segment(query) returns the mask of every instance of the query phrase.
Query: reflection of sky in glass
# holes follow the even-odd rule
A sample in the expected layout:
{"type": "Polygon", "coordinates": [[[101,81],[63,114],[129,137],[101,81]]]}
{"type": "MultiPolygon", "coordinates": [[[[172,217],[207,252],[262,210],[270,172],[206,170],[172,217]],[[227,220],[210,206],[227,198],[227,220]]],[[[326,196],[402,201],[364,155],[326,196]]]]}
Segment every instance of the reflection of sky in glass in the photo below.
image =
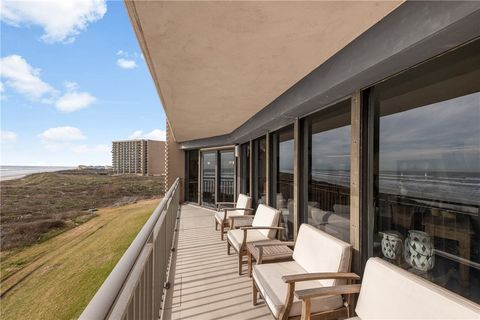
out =
{"type": "Polygon", "coordinates": [[[380,123],[380,171],[386,171],[452,172],[473,172],[480,173],[480,92],[469,95],[382,117],[380,123]]]}
{"type": "Polygon", "coordinates": [[[293,173],[294,168],[293,165],[294,142],[293,140],[292,140],[287,140],[289,141],[280,142],[279,145],[279,168],[281,172],[293,173]]]}
{"type": "Polygon", "coordinates": [[[216,158],[216,154],[214,153],[204,153],[203,156],[203,173],[204,177],[213,177],[215,176],[216,158]]]}
{"type": "Polygon", "coordinates": [[[220,153],[221,161],[220,163],[221,167],[221,173],[222,177],[229,177],[233,178],[234,172],[234,152],[222,152],[220,153]]]}
{"type": "Polygon", "coordinates": [[[314,134],[312,136],[312,171],[350,171],[350,151],[351,129],[350,125],[314,134]]]}
{"type": "MultiPolygon", "coordinates": [[[[379,163],[380,169],[379,186],[381,192],[434,200],[449,201],[457,203],[478,205],[480,197],[480,92],[382,117],[380,121],[379,148],[379,163]]],[[[470,209],[463,207],[462,211],[468,212],[470,209]]]]}

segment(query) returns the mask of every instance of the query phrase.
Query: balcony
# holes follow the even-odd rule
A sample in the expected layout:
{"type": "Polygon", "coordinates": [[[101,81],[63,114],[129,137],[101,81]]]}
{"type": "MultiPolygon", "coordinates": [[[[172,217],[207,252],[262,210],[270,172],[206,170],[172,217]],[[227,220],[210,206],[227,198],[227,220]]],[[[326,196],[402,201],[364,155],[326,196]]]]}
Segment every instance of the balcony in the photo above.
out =
{"type": "Polygon", "coordinates": [[[196,206],[190,205],[179,206],[180,187],[177,179],[123,256],[82,314],[79,319],[239,319],[271,319],[269,309],[263,304],[252,306],[252,280],[245,274],[239,277],[236,255],[227,255],[225,241],[221,241],[218,233],[214,227],[214,211],[196,206]]]}
{"type": "MultiPolygon", "coordinates": [[[[246,273],[238,276],[237,255],[227,255],[226,242],[219,240],[219,233],[215,230],[214,215],[215,211],[192,205],[180,205],[180,187],[177,179],[82,314],[79,319],[272,319],[269,309],[262,303],[252,306],[252,281],[246,273]]],[[[314,311],[310,309],[312,298],[335,294],[352,294],[360,292],[356,311],[361,318],[380,309],[378,319],[396,317],[400,319],[437,318],[446,313],[445,318],[477,319],[480,314],[480,305],[448,291],[379,258],[370,258],[365,268],[362,285],[338,285],[302,289],[290,283],[316,279],[336,279],[345,278],[358,280],[358,276],[350,273],[312,272],[305,274],[288,274],[281,278],[302,302],[302,319],[309,320],[311,311],[317,316],[329,316],[336,318],[353,315],[353,300],[344,296],[338,309],[314,311]],[[426,296],[432,304],[445,303],[437,311],[424,305],[426,296]],[[388,307],[377,309],[379,297],[386,297],[381,303],[388,307]],[[382,293],[371,297],[371,292],[377,290],[382,293]],[[403,306],[391,306],[392,302],[403,306]],[[399,285],[408,282],[408,286],[399,285]],[[366,292],[362,300],[362,292],[366,292]]],[[[301,263],[305,263],[305,256],[317,256],[317,249],[310,244],[320,242],[323,250],[333,251],[332,256],[336,256],[347,247],[313,227],[301,226],[295,246],[299,253],[293,262],[303,271],[301,263]],[[332,243],[324,246],[325,241],[332,243]]],[[[262,266],[255,267],[254,272],[272,272],[262,266]]],[[[273,291],[264,287],[263,295],[273,291]]],[[[257,278],[256,286],[262,285],[257,278]]],[[[283,319],[285,314],[276,314],[283,319]]]]}
{"type": "Polygon", "coordinates": [[[271,319],[270,313],[266,306],[262,304],[256,306],[252,306],[252,280],[245,274],[239,277],[236,255],[226,255],[226,242],[219,239],[219,232],[214,230],[214,224],[213,211],[195,206],[189,205],[183,205],[180,212],[179,230],[175,253],[173,257],[172,271],[174,279],[173,289],[167,296],[164,319],[271,319]]]}

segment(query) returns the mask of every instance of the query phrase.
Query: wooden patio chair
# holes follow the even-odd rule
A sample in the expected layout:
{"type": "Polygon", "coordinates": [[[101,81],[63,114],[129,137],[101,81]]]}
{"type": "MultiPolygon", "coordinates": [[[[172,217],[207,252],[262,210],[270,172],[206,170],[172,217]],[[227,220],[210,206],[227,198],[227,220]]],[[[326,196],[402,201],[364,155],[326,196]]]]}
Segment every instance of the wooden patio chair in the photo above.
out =
{"type": "Polygon", "coordinates": [[[239,194],[236,202],[217,202],[217,211],[215,214],[215,230],[218,230],[218,225],[220,225],[221,240],[223,241],[224,239],[225,226],[229,226],[230,222],[229,218],[239,216],[245,217],[247,218],[242,220],[244,226],[250,225],[253,219],[252,212],[253,214],[252,203],[252,198],[244,194],[239,194]],[[224,207],[227,205],[232,205],[235,207],[224,207]]]}
{"type": "Polygon", "coordinates": [[[355,310],[357,316],[349,319],[353,320],[394,319],[474,319],[480,319],[480,305],[473,302],[420,277],[398,267],[379,258],[370,258],[366,265],[362,284],[345,285],[312,289],[304,289],[295,291],[295,296],[302,301],[302,320],[307,320],[315,317],[312,313],[314,299],[336,295],[350,295],[360,292],[355,310]]]}
{"type": "MultiPolygon", "coordinates": [[[[310,225],[303,224],[300,228],[295,244],[292,261],[257,265],[253,266],[253,304],[257,305],[257,297],[259,292],[275,319],[299,319],[302,311],[302,301],[295,297],[294,293],[296,289],[309,290],[352,283],[360,278],[355,274],[350,273],[352,246],[310,225]]],[[[352,310],[352,304],[351,297],[337,294],[312,299],[310,304],[312,313],[321,318],[339,318],[349,316],[352,310]]]]}
{"type": "MultiPolygon", "coordinates": [[[[227,254],[230,254],[230,249],[232,246],[238,254],[238,270],[240,275],[242,274],[243,258],[246,254],[247,247],[247,243],[262,241],[270,241],[276,238],[278,232],[285,229],[281,227],[278,227],[280,215],[280,211],[271,207],[261,204],[260,204],[256,211],[251,227],[242,227],[239,229],[232,229],[227,232],[227,254]]],[[[229,217],[232,221],[232,225],[235,224],[235,220],[243,218],[241,217],[229,217]]]]}

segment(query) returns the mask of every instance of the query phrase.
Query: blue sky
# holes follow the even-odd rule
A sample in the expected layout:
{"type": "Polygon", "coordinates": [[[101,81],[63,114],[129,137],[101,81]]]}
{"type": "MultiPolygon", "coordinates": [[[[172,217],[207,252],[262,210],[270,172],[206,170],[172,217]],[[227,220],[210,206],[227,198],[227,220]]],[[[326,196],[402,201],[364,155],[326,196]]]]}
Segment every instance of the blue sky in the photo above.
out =
{"type": "Polygon", "coordinates": [[[124,6],[123,1],[105,2],[101,0],[64,0],[60,2],[44,4],[31,3],[26,7],[16,2],[2,1],[1,44],[1,137],[1,165],[52,165],[111,164],[110,146],[112,140],[139,138],[165,139],[165,115],[124,6]],[[48,6],[62,6],[58,10],[48,6]],[[77,9],[80,2],[83,9],[77,9]]]}

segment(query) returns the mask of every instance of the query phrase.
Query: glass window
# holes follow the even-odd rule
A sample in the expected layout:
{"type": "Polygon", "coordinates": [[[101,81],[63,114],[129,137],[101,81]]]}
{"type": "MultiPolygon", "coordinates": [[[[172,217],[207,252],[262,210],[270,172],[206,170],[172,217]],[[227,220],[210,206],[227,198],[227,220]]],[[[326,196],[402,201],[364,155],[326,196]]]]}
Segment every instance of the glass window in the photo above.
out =
{"type": "Polygon", "coordinates": [[[266,139],[264,136],[253,141],[254,153],[253,170],[254,168],[254,177],[253,175],[254,183],[253,198],[255,207],[259,204],[267,204],[266,197],[266,139]]]}
{"type": "Polygon", "coordinates": [[[293,207],[294,191],[294,137],[293,126],[289,126],[272,134],[272,170],[274,173],[272,176],[272,189],[271,205],[282,211],[282,221],[283,225],[286,229],[286,239],[293,239],[294,217],[293,207]]]}
{"type": "Polygon", "coordinates": [[[250,194],[250,143],[248,142],[246,143],[245,143],[240,146],[241,154],[241,160],[240,177],[241,183],[240,188],[240,192],[244,194],[250,194]]]}
{"type": "Polygon", "coordinates": [[[235,189],[234,186],[235,178],[234,180],[235,170],[235,155],[234,150],[223,150],[219,152],[220,159],[219,166],[220,164],[219,179],[219,185],[218,202],[234,202],[234,193],[235,189]]]}
{"type": "Polygon", "coordinates": [[[306,222],[311,224],[342,240],[349,242],[350,238],[350,145],[351,137],[350,114],[351,104],[349,99],[309,117],[306,121],[306,127],[308,139],[308,202],[304,213],[306,222]]]}
{"type": "Polygon", "coordinates": [[[198,173],[199,150],[191,150],[186,152],[186,162],[187,166],[186,171],[186,180],[185,178],[186,183],[185,187],[186,191],[186,201],[198,203],[198,183],[199,183],[198,179],[199,171],[198,173]]]}
{"type": "Polygon", "coordinates": [[[480,223],[479,213],[480,199],[480,54],[480,41],[476,41],[401,74],[373,88],[373,106],[376,116],[376,130],[374,182],[374,223],[370,249],[373,255],[381,257],[411,272],[480,303],[480,223]]]}
{"type": "Polygon", "coordinates": [[[202,166],[203,164],[202,173],[202,204],[208,206],[215,206],[216,200],[216,182],[217,152],[202,152],[202,166]]]}

